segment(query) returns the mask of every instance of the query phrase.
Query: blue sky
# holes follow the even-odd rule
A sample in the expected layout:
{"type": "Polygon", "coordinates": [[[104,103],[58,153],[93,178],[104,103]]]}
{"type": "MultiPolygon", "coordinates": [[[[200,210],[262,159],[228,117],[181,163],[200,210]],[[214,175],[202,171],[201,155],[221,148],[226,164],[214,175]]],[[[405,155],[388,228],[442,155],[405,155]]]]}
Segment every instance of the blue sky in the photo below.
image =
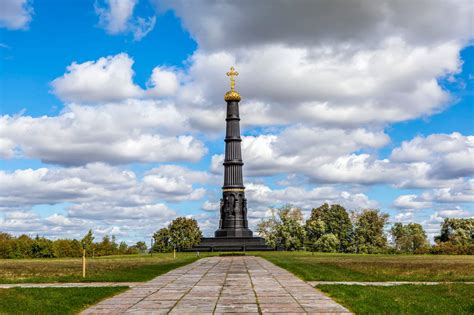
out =
{"type": "Polygon", "coordinates": [[[392,222],[421,222],[432,237],[445,217],[472,217],[474,209],[474,132],[473,94],[474,88],[473,5],[468,1],[420,1],[413,4],[384,2],[370,6],[367,1],[342,2],[302,1],[291,7],[284,1],[241,2],[198,2],[132,0],[114,1],[39,1],[9,0],[1,3],[0,27],[0,130],[1,182],[0,230],[17,234],[24,233],[60,237],[79,237],[92,227],[99,236],[108,233],[130,241],[142,240],[180,214],[194,216],[208,235],[216,229],[221,180],[225,104],[222,97],[228,88],[227,68],[234,65],[240,73],[236,85],[243,98],[241,105],[244,169],[252,225],[269,214],[268,208],[290,203],[300,207],[307,213],[324,202],[340,203],[352,210],[374,207],[390,214],[392,222]],[[454,14],[449,26],[442,19],[447,8],[454,14]],[[425,13],[419,16],[420,5],[425,13]]]}

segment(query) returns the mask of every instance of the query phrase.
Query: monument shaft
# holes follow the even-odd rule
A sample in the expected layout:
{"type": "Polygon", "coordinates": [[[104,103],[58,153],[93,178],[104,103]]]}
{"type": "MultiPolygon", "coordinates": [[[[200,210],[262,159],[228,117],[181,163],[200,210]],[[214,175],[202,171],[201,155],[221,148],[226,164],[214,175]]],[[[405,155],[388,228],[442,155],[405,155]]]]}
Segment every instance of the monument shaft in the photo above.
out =
{"type": "Polygon", "coordinates": [[[239,104],[240,96],[233,88],[233,76],[236,72],[231,68],[231,81],[231,90],[226,95],[225,99],[227,103],[226,129],[225,146],[224,175],[223,195],[220,204],[220,219],[219,228],[215,233],[215,237],[251,237],[253,233],[248,227],[247,212],[247,201],[245,197],[245,188],[243,184],[243,175],[242,170],[243,164],[241,152],[240,122],[239,109],[239,104]]]}

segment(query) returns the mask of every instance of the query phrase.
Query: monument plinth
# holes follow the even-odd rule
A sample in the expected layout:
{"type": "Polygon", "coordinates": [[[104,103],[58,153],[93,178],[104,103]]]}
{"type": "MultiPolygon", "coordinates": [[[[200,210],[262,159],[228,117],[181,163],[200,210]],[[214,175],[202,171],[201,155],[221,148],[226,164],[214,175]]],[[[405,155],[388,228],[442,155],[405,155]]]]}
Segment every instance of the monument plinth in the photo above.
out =
{"type": "Polygon", "coordinates": [[[235,78],[238,74],[232,66],[230,70],[227,74],[230,78],[230,85],[231,89],[225,94],[224,99],[227,104],[225,145],[224,174],[224,181],[222,189],[222,198],[220,204],[220,215],[219,228],[215,232],[215,238],[202,238],[201,244],[192,249],[196,250],[233,250],[272,250],[272,248],[267,247],[264,240],[259,237],[253,237],[252,231],[248,228],[247,211],[247,200],[245,197],[245,188],[243,184],[243,164],[241,149],[239,103],[241,96],[235,89],[235,78]]]}

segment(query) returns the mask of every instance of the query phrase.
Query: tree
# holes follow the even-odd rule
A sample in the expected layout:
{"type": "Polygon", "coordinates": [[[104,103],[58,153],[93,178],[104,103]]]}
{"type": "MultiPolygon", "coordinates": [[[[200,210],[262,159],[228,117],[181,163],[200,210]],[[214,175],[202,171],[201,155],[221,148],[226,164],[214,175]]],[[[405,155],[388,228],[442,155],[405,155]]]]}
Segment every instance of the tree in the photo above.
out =
{"type": "Polygon", "coordinates": [[[86,253],[91,253],[93,248],[93,244],[94,238],[95,238],[91,229],[90,229],[86,235],[85,235],[81,241],[83,247],[86,251],[86,253]]]}
{"type": "Polygon", "coordinates": [[[276,217],[275,216],[275,212],[273,208],[272,210],[272,217],[268,219],[264,220],[263,218],[258,224],[257,227],[257,232],[260,236],[264,238],[266,243],[269,247],[276,248],[279,244],[279,242],[277,238],[277,227],[279,223],[276,217]]]}
{"type": "Polygon", "coordinates": [[[155,241],[155,245],[153,246],[153,250],[163,252],[169,251],[176,247],[177,251],[190,248],[200,243],[202,237],[202,233],[196,220],[191,218],[182,217],[178,217],[169,224],[167,228],[163,228],[156,232],[153,237],[155,241]]]}
{"type": "Polygon", "coordinates": [[[147,249],[146,243],[143,241],[138,241],[134,246],[140,254],[141,253],[145,253],[147,249]]]}
{"type": "Polygon", "coordinates": [[[153,237],[154,239],[154,244],[152,250],[152,251],[161,252],[168,252],[172,250],[173,248],[170,242],[170,233],[168,229],[169,228],[163,228],[158,231],[154,233],[153,237]]]}
{"type": "Polygon", "coordinates": [[[355,218],[354,239],[355,240],[354,245],[357,253],[378,253],[384,251],[387,245],[387,239],[384,233],[384,228],[388,220],[388,214],[381,213],[379,210],[371,209],[366,209],[359,213],[354,213],[355,218]]]}
{"type": "Polygon", "coordinates": [[[337,252],[339,248],[340,244],[339,240],[335,235],[331,233],[329,233],[322,235],[314,244],[314,248],[316,251],[327,252],[337,252]]]}
{"type": "Polygon", "coordinates": [[[348,251],[351,244],[353,233],[353,227],[349,215],[344,207],[337,204],[329,205],[326,203],[321,206],[312,210],[310,218],[306,222],[305,227],[309,243],[314,245],[324,234],[331,234],[337,238],[338,244],[337,251],[342,252],[348,251]]]}
{"type": "Polygon", "coordinates": [[[287,250],[297,250],[303,247],[306,234],[304,229],[303,222],[303,217],[301,209],[294,207],[290,206],[286,206],[281,208],[279,212],[279,218],[281,223],[278,227],[278,231],[277,236],[280,240],[282,246],[287,250]]]}
{"type": "Polygon", "coordinates": [[[119,254],[126,254],[128,249],[128,246],[126,242],[124,241],[120,242],[120,243],[118,247],[118,250],[119,254]]]}
{"type": "Polygon", "coordinates": [[[416,223],[412,223],[404,225],[401,223],[395,223],[391,229],[392,238],[396,249],[398,251],[406,253],[414,253],[419,250],[426,249],[429,245],[426,234],[421,225],[416,223]]]}
{"type": "Polygon", "coordinates": [[[180,250],[190,248],[200,243],[202,237],[202,233],[200,229],[196,220],[191,218],[179,217],[172,221],[168,228],[170,233],[170,243],[175,249],[180,250]]]}
{"type": "Polygon", "coordinates": [[[282,247],[286,250],[295,250],[300,249],[303,247],[306,234],[303,224],[303,217],[301,209],[288,205],[276,210],[277,216],[275,214],[275,210],[272,210],[272,217],[266,220],[262,220],[259,224],[257,230],[259,234],[264,238],[269,246],[276,247],[282,247]]]}
{"type": "Polygon", "coordinates": [[[435,237],[435,242],[448,242],[454,245],[465,245],[474,244],[474,218],[464,218],[466,219],[458,218],[445,218],[445,219],[441,226],[441,234],[435,237]]]}

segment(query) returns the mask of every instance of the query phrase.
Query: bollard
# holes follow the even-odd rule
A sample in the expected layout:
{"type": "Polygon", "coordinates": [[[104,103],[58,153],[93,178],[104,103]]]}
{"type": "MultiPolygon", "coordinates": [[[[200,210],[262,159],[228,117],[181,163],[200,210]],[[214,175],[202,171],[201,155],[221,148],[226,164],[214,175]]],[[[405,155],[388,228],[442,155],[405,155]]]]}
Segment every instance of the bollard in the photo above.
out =
{"type": "Polygon", "coordinates": [[[86,251],[84,247],[83,251],[82,264],[83,269],[82,267],[83,271],[83,278],[87,277],[86,276],[86,251]]]}
{"type": "Polygon", "coordinates": [[[176,248],[174,248],[173,253],[173,259],[176,259],[176,248]]]}

